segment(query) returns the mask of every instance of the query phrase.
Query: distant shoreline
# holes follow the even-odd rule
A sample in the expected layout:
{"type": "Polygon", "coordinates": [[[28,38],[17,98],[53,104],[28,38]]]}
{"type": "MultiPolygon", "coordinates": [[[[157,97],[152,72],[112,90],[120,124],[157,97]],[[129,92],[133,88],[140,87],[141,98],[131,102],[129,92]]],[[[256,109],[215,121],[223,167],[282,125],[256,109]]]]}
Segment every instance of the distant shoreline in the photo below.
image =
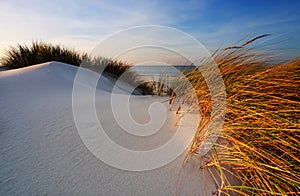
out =
{"type": "Polygon", "coordinates": [[[131,70],[136,72],[139,76],[159,76],[163,74],[165,76],[169,76],[174,77],[178,76],[180,72],[186,72],[188,73],[197,68],[195,67],[197,66],[187,65],[135,65],[129,68],[131,69],[131,70]]]}

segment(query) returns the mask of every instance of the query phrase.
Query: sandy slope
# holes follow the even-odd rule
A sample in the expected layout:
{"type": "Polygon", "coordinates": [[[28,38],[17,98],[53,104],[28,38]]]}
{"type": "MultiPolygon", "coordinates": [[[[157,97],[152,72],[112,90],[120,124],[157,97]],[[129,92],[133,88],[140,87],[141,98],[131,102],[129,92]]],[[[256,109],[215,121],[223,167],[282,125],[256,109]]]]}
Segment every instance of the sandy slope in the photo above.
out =
{"type": "MultiPolygon", "coordinates": [[[[82,141],[75,126],[72,110],[72,95],[73,81],[78,68],[65,64],[52,62],[16,70],[0,72],[0,188],[0,195],[40,195],[44,194],[51,195],[174,195],[176,188],[176,183],[181,165],[185,155],[184,153],[172,162],[160,168],[148,171],[136,172],[121,170],[110,166],[97,159],[87,148],[82,141]]],[[[96,93],[96,103],[97,113],[104,126],[112,127],[108,134],[115,142],[128,148],[147,150],[163,144],[174,134],[174,124],[176,117],[172,112],[168,112],[166,122],[159,132],[146,138],[136,137],[121,131],[109,113],[109,107],[100,103],[110,95],[110,91],[113,85],[109,79],[102,77],[96,93]]],[[[194,157],[184,165],[179,182],[178,195],[210,195],[216,188],[214,183],[207,171],[199,169],[200,161],[194,157]]],[[[149,118],[147,111],[148,106],[154,101],[163,102],[165,98],[144,96],[136,96],[131,99],[133,117],[141,123],[145,123],[149,118]]],[[[121,96],[126,93],[121,90],[117,91],[121,96]]],[[[87,71],[87,76],[94,73],[87,71]]],[[[83,111],[85,106],[83,101],[83,111]]]]}

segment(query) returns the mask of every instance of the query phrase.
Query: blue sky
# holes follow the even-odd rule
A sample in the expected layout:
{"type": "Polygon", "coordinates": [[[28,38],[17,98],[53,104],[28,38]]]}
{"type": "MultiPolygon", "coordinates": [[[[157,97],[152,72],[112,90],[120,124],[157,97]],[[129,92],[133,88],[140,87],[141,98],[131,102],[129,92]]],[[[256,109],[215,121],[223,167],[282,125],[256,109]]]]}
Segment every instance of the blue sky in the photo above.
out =
{"type": "Polygon", "coordinates": [[[68,0],[64,1],[58,1],[32,0],[22,1],[12,0],[10,1],[0,1],[0,22],[1,26],[0,37],[0,54],[11,45],[15,45],[18,43],[29,43],[34,40],[42,40],[62,44],[69,47],[88,52],[96,46],[99,42],[117,31],[127,28],[143,25],[165,25],[171,27],[177,28],[193,36],[212,51],[219,47],[225,47],[234,44],[240,40],[246,40],[258,35],[269,33],[273,35],[256,43],[259,47],[268,46],[287,57],[294,57],[300,55],[300,1],[294,0],[253,0],[249,1],[239,0],[200,0],[182,1],[178,0],[172,1],[124,1],[120,0],[106,1],[95,0],[85,1],[72,1],[68,0]]]}

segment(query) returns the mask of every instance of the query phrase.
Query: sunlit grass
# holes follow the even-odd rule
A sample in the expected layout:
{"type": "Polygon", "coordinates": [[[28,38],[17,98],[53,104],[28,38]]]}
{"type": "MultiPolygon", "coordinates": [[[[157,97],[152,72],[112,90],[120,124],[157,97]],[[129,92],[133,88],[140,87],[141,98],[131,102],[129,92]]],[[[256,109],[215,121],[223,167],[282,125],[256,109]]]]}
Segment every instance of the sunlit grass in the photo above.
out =
{"type": "MultiPolygon", "coordinates": [[[[234,50],[221,50],[214,54],[214,59],[220,69],[226,88],[226,115],[223,128],[220,133],[219,139],[208,158],[204,167],[212,170],[216,169],[219,174],[218,178],[221,182],[216,193],[220,194],[229,195],[233,192],[244,195],[300,195],[300,189],[300,96],[300,60],[293,60],[287,63],[276,65],[265,64],[270,59],[263,52],[255,51],[245,48],[234,50]],[[234,187],[224,174],[225,172],[238,178],[241,184],[234,187]]],[[[198,129],[190,148],[190,154],[198,154],[200,146],[208,136],[207,131],[207,126],[212,119],[210,93],[204,78],[199,71],[195,70],[188,77],[198,96],[199,109],[202,116],[198,129]]],[[[189,92],[182,91],[181,98],[187,103],[192,101],[189,92]]],[[[210,66],[208,62],[203,62],[203,66],[210,66]]],[[[190,103],[192,108],[194,103],[190,103]]]]}

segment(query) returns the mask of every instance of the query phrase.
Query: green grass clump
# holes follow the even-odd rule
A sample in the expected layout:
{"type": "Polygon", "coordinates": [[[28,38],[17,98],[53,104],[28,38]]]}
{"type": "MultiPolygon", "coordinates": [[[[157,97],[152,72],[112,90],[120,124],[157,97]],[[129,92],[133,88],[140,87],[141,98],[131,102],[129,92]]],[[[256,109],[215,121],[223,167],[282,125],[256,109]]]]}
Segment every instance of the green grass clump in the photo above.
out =
{"type": "Polygon", "coordinates": [[[1,60],[2,65],[10,69],[13,69],[25,67],[33,65],[52,61],[56,61],[66,63],[77,66],[79,66],[81,62],[84,55],[79,53],[74,50],[69,49],[58,45],[54,45],[41,42],[33,42],[31,46],[28,46],[19,44],[15,47],[11,47],[8,51],[7,49],[5,56],[1,60]]]}
{"type": "MultiPolygon", "coordinates": [[[[260,52],[254,51],[243,47],[235,50],[223,50],[214,54],[214,59],[220,70],[226,87],[226,114],[223,128],[220,133],[219,140],[209,156],[205,167],[211,169],[215,168],[218,172],[220,181],[218,190],[219,194],[229,195],[233,192],[244,195],[300,195],[300,189],[300,95],[300,59],[276,65],[265,64],[269,59],[260,52]],[[242,183],[238,186],[231,185],[224,173],[229,173],[237,178],[242,183]]],[[[200,124],[191,146],[189,155],[198,153],[200,145],[205,141],[207,124],[212,120],[210,93],[204,78],[199,71],[195,70],[188,77],[196,91],[201,115],[200,124]]],[[[184,102],[189,103],[189,93],[183,91],[184,102]]],[[[210,66],[208,62],[203,62],[205,66],[210,66]]],[[[193,103],[189,104],[193,107],[193,103]]]]}
{"type": "Polygon", "coordinates": [[[34,42],[29,46],[19,44],[15,47],[11,47],[8,51],[7,49],[5,56],[1,58],[2,65],[10,69],[15,69],[29,66],[47,62],[56,61],[65,63],[76,66],[80,66],[83,61],[83,67],[90,69],[97,72],[101,72],[109,73],[115,77],[119,77],[131,67],[127,64],[120,61],[110,59],[102,56],[96,57],[88,57],[86,53],[80,53],[74,50],[63,47],[59,45],[54,45],[42,42],[34,42]]]}
{"type": "Polygon", "coordinates": [[[34,42],[29,46],[19,44],[15,47],[11,47],[8,51],[7,49],[5,56],[1,58],[1,64],[5,67],[9,69],[15,69],[29,66],[47,62],[56,61],[65,63],[70,64],[75,66],[79,66],[83,65],[84,68],[87,68],[97,72],[105,74],[116,79],[118,79],[123,73],[128,72],[125,82],[134,85],[138,82],[142,83],[138,87],[143,94],[151,94],[152,92],[151,86],[148,83],[139,81],[136,74],[130,70],[129,72],[130,65],[123,62],[100,56],[96,57],[90,57],[85,53],[80,53],[74,50],[63,47],[60,45],[55,45],[47,43],[41,42],[34,42]]]}

